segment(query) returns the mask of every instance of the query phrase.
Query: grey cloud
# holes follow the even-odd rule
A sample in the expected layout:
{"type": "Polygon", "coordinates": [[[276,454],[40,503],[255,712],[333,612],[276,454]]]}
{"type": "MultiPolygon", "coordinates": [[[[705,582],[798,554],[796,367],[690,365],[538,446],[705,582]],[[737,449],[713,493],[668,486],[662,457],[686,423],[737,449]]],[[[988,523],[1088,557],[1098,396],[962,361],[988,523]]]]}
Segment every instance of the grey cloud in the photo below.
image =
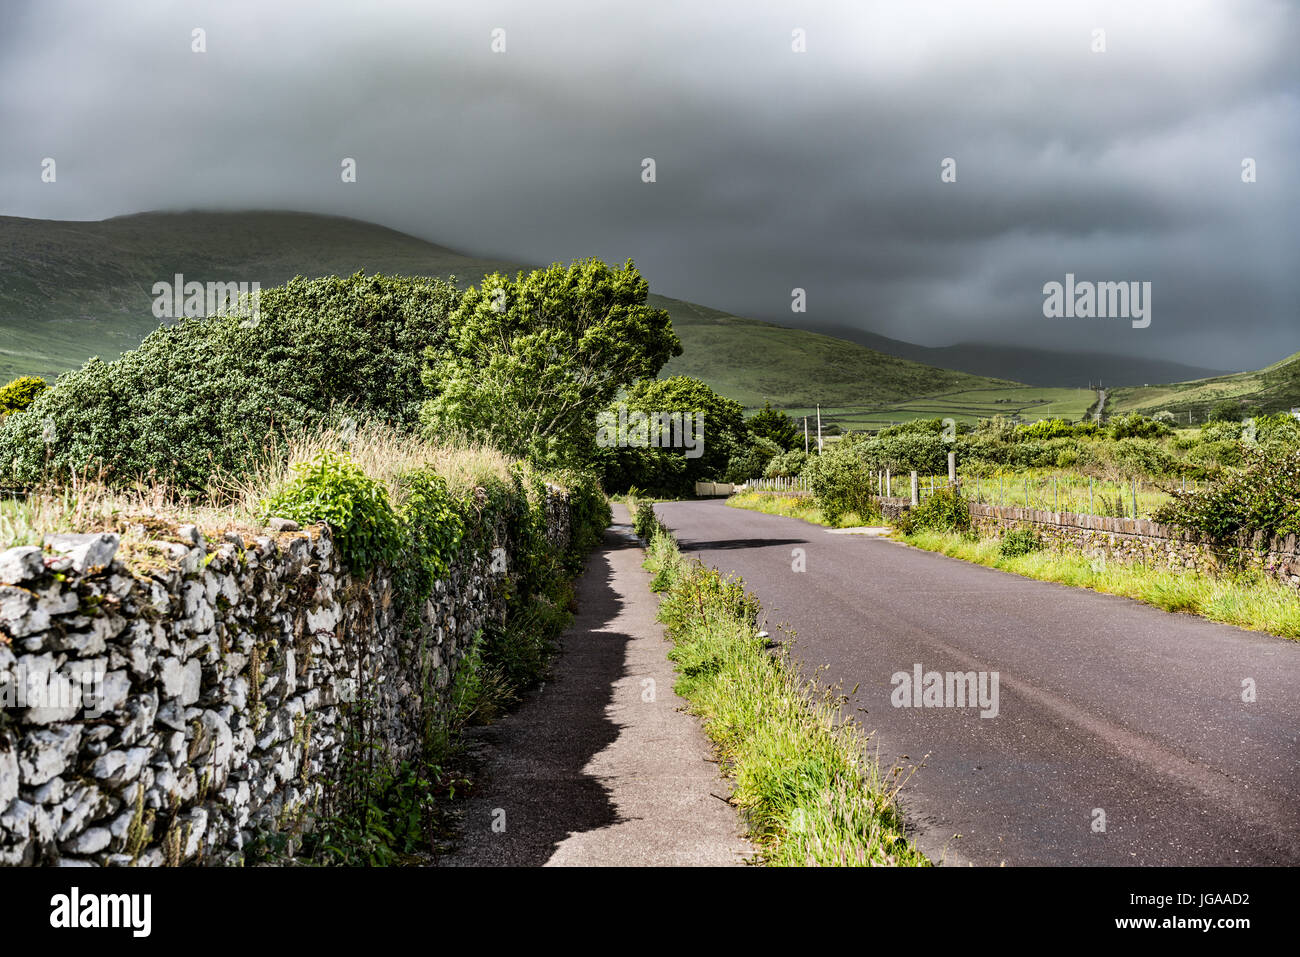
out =
{"type": "Polygon", "coordinates": [[[3,7],[0,20],[0,213],[84,220],[154,208],[289,208],[357,216],[472,252],[537,263],[586,255],[636,259],[659,292],[790,324],[790,287],[808,288],[811,321],[845,323],[930,345],[965,339],[1132,353],[1229,368],[1260,366],[1300,347],[1296,259],[1300,184],[1300,10],[1287,2],[909,3],[493,3],[465,5],[241,2],[109,4],[49,0],[3,7]],[[1152,280],[1156,321],[1143,332],[1043,320],[1041,285],[1070,271],[1087,278],[1152,280]],[[359,183],[343,188],[337,166],[344,155],[359,159],[359,183]],[[57,188],[38,182],[41,157],[59,160],[57,188]],[[209,53],[189,53],[189,31],[206,27],[209,53]],[[1259,161],[1259,183],[1240,183],[1241,157],[1259,161]],[[939,183],[939,160],[957,158],[958,183],[939,183]],[[507,28],[508,53],[490,54],[489,30],[507,28]],[[640,183],[641,157],[657,159],[658,183],[640,183]],[[790,53],[790,30],[807,29],[808,53],[790,53]],[[1106,29],[1107,53],[1088,52],[1093,27],[1106,29]]]}

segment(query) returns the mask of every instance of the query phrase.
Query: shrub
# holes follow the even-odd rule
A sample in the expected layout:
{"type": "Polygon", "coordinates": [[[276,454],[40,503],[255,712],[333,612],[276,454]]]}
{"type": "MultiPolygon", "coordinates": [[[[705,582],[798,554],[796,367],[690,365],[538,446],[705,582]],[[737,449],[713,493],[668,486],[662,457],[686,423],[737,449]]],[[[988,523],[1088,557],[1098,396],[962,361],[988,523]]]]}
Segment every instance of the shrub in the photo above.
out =
{"type": "Polygon", "coordinates": [[[371,478],[348,460],[329,452],[321,452],[311,461],[294,466],[289,480],[270,494],[261,506],[266,517],[284,517],[303,524],[323,522],[329,525],[342,558],[354,573],[363,573],[383,564],[394,564],[408,545],[408,538],[382,484],[371,478]]]}
{"type": "Polygon", "coordinates": [[[432,592],[435,581],[446,575],[450,562],[457,552],[465,533],[464,523],[449,492],[446,480],[432,469],[427,467],[407,472],[398,479],[403,500],[399,514],[407,528],[410,541],[400,586],[412,600],[427,598],[432,592]]]}
{"type": "Polygon", "coordinates": [[[1118,440],[1128,438],[1142,438],[1147,439],[1163,437],[1172,433],[1172,428],[1164,422],[1135,413],[1114,418],[1109,422],[1109,431],[1112,438],[1118,440]]]}
{"type": "Polygon", "coordinates": [[[454,286],[440,280],[358,275],[294,281],[262,291],[257,322],[235,315],[189,318],[154,331],[134,350],[107,364],[96,357],[37,396],[25,415],[6,417],[0,428],[0,468],[15,484],[32,485],[46,478],[62,480],[87,470],[104,471],[106,478],[121,485],[147,473],[196,490],[217,472],[244,473],[255,460],[284,454],[288,438],[346,415],[414,428],[419,416],[423,348],[445,336],[447,314],[458,296],[454,286]]]}
{"type": "Polygon", "coordinates": [[[29,406],[39,394],[49,388],[45,380],[35,376],[22,376],[11,381],[0,389],[0,416],[23,410],[29,406]]]}
{"type": "Polygon", "coordinates": [[[940,418],[932,418],[930,419],[917,419],[901,423],[899,425],[882,428],[877,434],[877,438],[888,438],[907,435],[942,435],[945,429],[944,420],[940,418]]]}
{"type": "Polygon", "coordinates": [[[911,529],[916,530],[922,529],[935,531],[964,532],[970,528],[970,513],[968,503],[960,492],[951,488],[943,488],[922,499],[918,505],[907,512],[911,529]]]}
{"type": "Polygon", "coordinates": [[[809,458],[808,454],[800,450],[785,453],[774,458],[769,462],[763,473],[764,478],[782,478],[795,477],[801,474],[809,458]]]}
{"type": "Polygon", "coordinates": [[[1042,440],[1072,436],[1075,432],[1074,427],[1068,421],[1058,418],[1040,420],[1031,424],[1019,427],[1017,433],[1027,439],[1042,440]]]}
{"type": "Polygon", "coordinates": [[[876,477],[858,452],[859,447],[852,445],[841,448],[837,446],[811,458],[805,470],[814,501],[829,523],[836,524],[848,513],[855,513],[864,518],[876,514],[878,509],[874,494],[876,477]]]}
{"type": "Polygon", "coordinates": [[[636,502],[633,518],[633,525],[635,533],[646,541],[650,541],[653,537],[660,524],[654,509],[653,502],[636,502]]]}
{"type": "Polygon", "coordinates": [[[1140,439],[1125,439],[1117,442],[1112,451],[1115,462],[1126,474],[1154,476],[1178,474],[1181,470],[1181,462],[1170,453],[1154,442],[1140,439]]]}
{"type": "Polygon", "coordinates": [[[1015,557],[1025,555],[1043,548],[1043,543],[1036,533],[1031,529],[1016,529],[1008,531],[999,544],[999,554],[1003,557],[1015,557]]]}
{"type": "Polygon", "coordinates": [[[1232,470],[1205,488],[1186,492],[1173,490],[1173,499],[1159,508],[1154,515],[1156,521],[1191,529],[1226,543],[1240,535],[1260,532],[1270,536],[1300,533],[1300,449],[1279,450],[1272,447],[1254,447],[1245,452],[1244,467],[1232,470]]]}

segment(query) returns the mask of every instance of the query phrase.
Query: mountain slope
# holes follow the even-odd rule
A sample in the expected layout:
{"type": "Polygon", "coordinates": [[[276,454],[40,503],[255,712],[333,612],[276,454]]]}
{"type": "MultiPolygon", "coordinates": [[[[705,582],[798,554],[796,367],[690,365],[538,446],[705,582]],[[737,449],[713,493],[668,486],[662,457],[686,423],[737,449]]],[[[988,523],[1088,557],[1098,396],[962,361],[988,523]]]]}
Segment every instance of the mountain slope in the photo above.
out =
{"type": "MultiPolygon", "coordinates": [[[[53,375],[77,367],[92,354],[108,358],[133,347],[159,323],[151,313],[153,284],[182,273],[187,281],[260,282],[265,289],[297,275],[350,274],[357,271],[456,277],[464,286],[495,270],[513,272],[527,265],[468,256],[384,227],[344,218],[285,212],[141,213],[98,222],[63,222],[0,217],[0,382],[19,374],[53,375]]],[[[738,317],[683,301],[652,295],[652,303],[670,311],[685,354],[671,362],[663,373],[696,375],[744,405],[823,406],[878,405],[940,392],[1006,386],[1010,383],[930,367],[822,335],[738,317]]]]}
{"type": "Polygon", "coordinates": [[[1184,420],[1190,411],[1193,422],[1204,422],[1215,406],[1225,402],[1234,402],[1243,417],[1260,412],[1281,412],[1300,406],[1300,353],[1296,353],[1264,369],[1158,386],[1118,389],[1109,395],[1108,406],[1113,412],[1140,412],[1151,414],[1167,411],[1184,420]]]}
{"type": "Polygon", "coordinates": [[[1106,388],[1181,381],[1226,375],[1227,370],[1198,367],[1167,360],[1093,352],[1068,352],[998,344],[962,343],[939,347],[922,346],[840,324],[822,323],[805,326],[810,330],[846,340],[905,359],[977,375],[1001,377],[1034,386],[1058,387],[1070,385],[1080,388],[1099,382],[1106,388]]]}

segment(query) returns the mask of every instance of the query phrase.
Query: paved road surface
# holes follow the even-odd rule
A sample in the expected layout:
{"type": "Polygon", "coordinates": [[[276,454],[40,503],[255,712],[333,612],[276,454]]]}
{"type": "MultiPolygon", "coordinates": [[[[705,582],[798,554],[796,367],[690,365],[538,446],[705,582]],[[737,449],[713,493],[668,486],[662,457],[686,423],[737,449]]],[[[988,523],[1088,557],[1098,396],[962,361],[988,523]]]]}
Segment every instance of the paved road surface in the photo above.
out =
{"type": "Polygon", "coordinates": [[[711,565],[741,574],[761,600],[774,638],[780,622],[794,626],[796,655],[808,671],[824,665],[823,678],[852,693],[847,707],[857,712],[884,767],[921,765],[903,790],[904,812],[926,854],[953,864],[1300,864],[1300,744],[1300,644],[1084,590],[1029,580],[879,539],[832,533],[815,525],[704,501],[662,504],[657,511],[687,549],[711,565]],[[999,672],[999,715],[989,719],[970,709],[891,706],[892,676],[918,665],[938,672],[999,672]],[[1242,702],[1242,682],[1249,677],[1257,686],[1257,701],[1242,702]],[[804,549],[806,572],[793,572],[794,549],[804,549]],[[1096,808],[1105,813],[1105,832],[1094,831],[1096,808]]]}
{"type": "Polygon", "coordinates": [[[475,795],[462,804],[461,838],[457,852],[439,862],[444,865],[738,865],[753,854],[735,810],[726,801],[732,790],[711,759],[711,746],[695,719],[681,710],[685,703],[672,692],[673,676],[661,625],[654,620],[659,603],[640,564],[644,557],[627,523],[626,507],[615,506],[617,525],[606,533],[605,547],[591,556],[578,587],[579,612],[561,640],[563,649],[550,679],[517,710],[480,733],[484,761],[475,795]],[[504,811],[504,831],[492,828],[502,817],[504,811]]]}

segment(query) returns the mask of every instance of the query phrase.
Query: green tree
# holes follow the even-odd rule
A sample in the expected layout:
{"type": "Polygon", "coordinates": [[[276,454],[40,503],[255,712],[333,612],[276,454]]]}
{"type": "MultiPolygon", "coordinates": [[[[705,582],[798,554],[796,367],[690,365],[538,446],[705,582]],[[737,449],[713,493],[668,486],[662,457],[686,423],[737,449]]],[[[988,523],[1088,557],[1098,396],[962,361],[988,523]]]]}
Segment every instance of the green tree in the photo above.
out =
{"type": "Polygon", "coordinates": [[[769,439],[777,444],[782,451],[791,451],[802,447],[802,436],[799,428],[791,417],[783,410],[774,410],[768,401],[763,409],[751,416],[746,422],[747,429],[757,437],[769,439]]]}
{"type": "Polygon", "coordinates": [[[1242,405],[1238,400],[1226,399],[1213,406],[1209,416],[1210,422],[1235,422],[1240,420],[1242,416],[1242,405]]]}
{"type": "Polygon", "coordinates": [[[464,294],[451,319],[447,342],[429,348],[424,379],[430,395],[421,414],[425,428],[431,432],[464,432],[488,440],[504,450],[550,465],[581,464],[582,458],[590,455],[595,413],[636,380],[655,377],[666,361],[682,352],[667,311],[647,306],[648,286],[630,260],[619,269],[594,259],[585,259],[566,267],[556,264],[512,279],[495,272],[464,294]]]}
{"type": "Polygon", "coordinates": [[[691,494],[697,481],[721,479],[727,471],[732,456],[742,451],[750,440],[741,405],[718,394],[701,380],[686,376],[675,376],[661,380],[642,380],[630,390],[625,401],[612,410],[616,415],[621,407],[629,415],[640,412],[648,416],[680,414],[690,425],[692,438],[699,440],[694,448],[676,447],[625,447],[601,450],[607,488],[618,491],[632,487],[677,495],[691,494]],[[695,435],[695,426],[702,422],[702,435],[695,435]]]}

